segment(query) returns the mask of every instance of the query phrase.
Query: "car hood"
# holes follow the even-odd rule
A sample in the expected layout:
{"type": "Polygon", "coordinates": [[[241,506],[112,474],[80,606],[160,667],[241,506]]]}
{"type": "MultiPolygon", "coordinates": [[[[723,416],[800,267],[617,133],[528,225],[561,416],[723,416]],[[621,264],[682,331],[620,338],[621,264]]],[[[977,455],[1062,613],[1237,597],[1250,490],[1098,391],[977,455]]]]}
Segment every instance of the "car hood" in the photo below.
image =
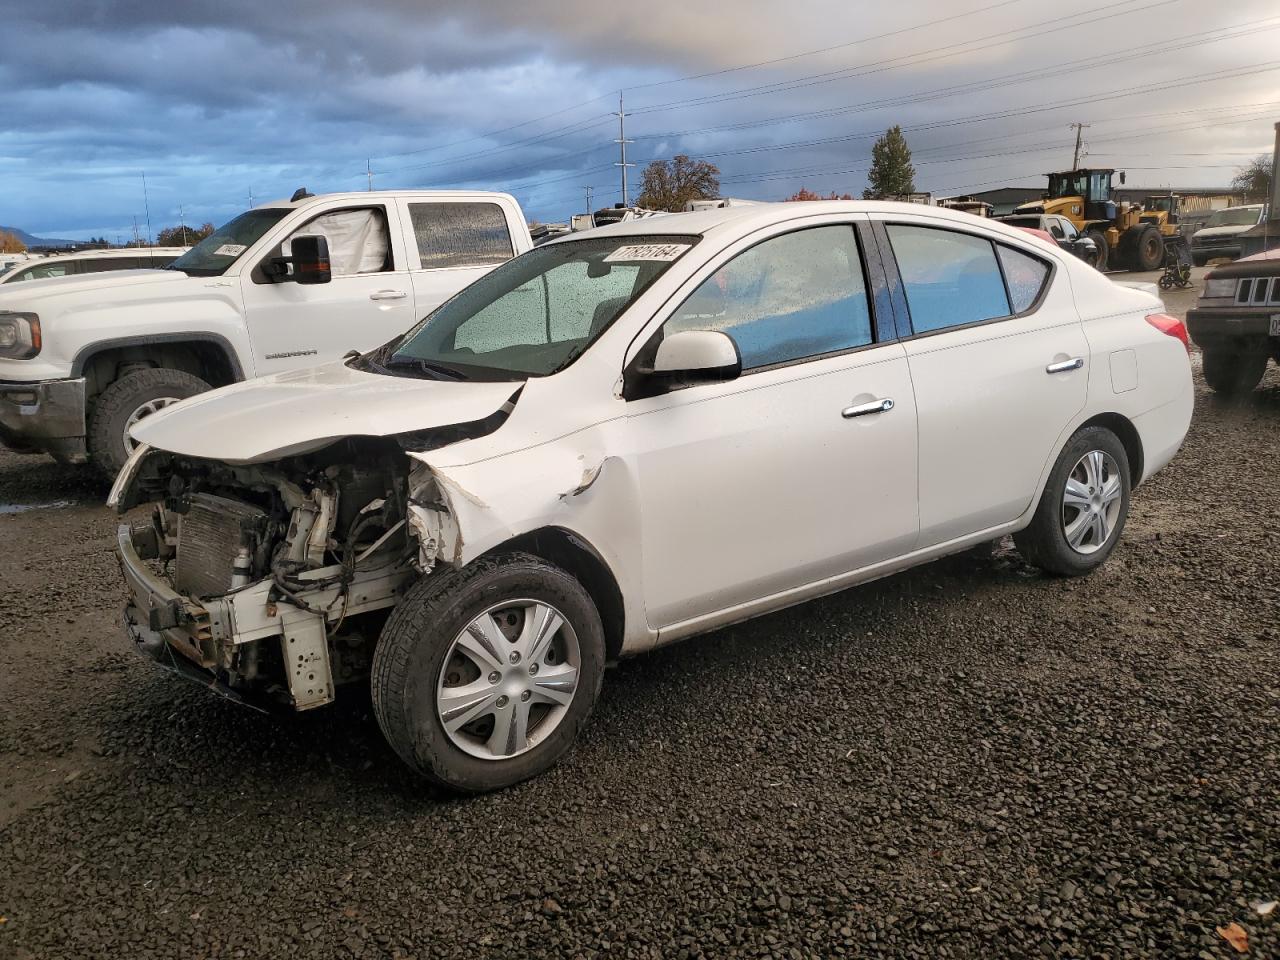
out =
{"type": "Polygon", "coordinates": [[[520,382],[454,382],[380,375],[351,369],[344,361],[288,372],[241,383],[199,395],[169,407],[141,421],[130,431],[134,439],[167,452],[237,464],[261,462],[316,450],[342,438],[356,436],[389,436],[482,420],[498,411],[521,386],[520,382]]]}
{"type": "Polygon", "coordinates": [[[1193,236],[1193,243],[1196,238],[1205,239],[1216,237],[1227,237],[1236,236],[1253,228],[1254,225],[1249,225],[1209,227],[1198,230],[1193,236]]]}
{"type": "Polygon", "coordinates": [[[31,309],[49,301],[79,298],[98,303],[112,303],[125,300],[133,302],[148,299],[165,299],[175,294],[177,288],[207,285],[212,278],[193,278],[177,270],[139,269],[137,270],[109,271],[75,276],[22,281],[0,285],[0,309],[31,309]]]}

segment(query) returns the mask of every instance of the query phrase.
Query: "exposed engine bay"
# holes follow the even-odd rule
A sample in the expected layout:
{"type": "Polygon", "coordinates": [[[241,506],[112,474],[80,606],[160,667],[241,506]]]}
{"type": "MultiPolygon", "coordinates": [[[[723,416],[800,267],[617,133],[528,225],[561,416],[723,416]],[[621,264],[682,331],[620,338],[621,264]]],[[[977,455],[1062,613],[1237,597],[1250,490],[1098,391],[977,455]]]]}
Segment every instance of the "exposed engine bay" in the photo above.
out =
{"type": "MultiPolygon", "coordinates": [[[[444,505],[428,502],[409,517],[411,462],[397,442],[373,438],[351,438],[318,451],[265,464],[235,465],[151,450],[139,462],[121,509],[137,503],[155,502],[149,521],[119,529],[121,563],[133,599],[125,614],[129,632],[144,651],[167,666],[210,683],[225,694],[248,702],[272,700],[305,709],[332,701],[336,685],[366,678],[376,637],[386,615],[408,584],[433,566],[435,540],[424,526],[423,516],[438,516],[444,505]]],[[[414,488],[420,503],[435,487],[417,475],[414,488]]]]}

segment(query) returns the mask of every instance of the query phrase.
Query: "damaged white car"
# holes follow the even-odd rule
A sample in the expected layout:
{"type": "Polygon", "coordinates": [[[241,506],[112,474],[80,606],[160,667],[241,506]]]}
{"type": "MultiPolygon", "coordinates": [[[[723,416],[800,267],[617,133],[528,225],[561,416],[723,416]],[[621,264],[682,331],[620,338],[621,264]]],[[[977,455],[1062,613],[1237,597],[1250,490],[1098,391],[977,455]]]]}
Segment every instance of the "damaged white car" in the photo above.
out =
{"type": "Polygon", "coordinates": [[[416,770],[462,791],[495,789],[543,771],[568,750],[598,697],[606,661],[854,585],[1012,532],[1026,559],[1058,575],[1084,574],[1106,561],[1124,527],[1131,489],[1172,459],[1188,428],[1193,400],[1184,330],[1149,293],[1118,287],[1073,257],[999,223],[916,205],[834,202],[740,207],[625,223],[544,245],[493,270],[385,347],[332,364],[231,386],[166,408],[133,428],[138,445],[110,495],[119,510],[155,501],[151,520],[119,528],[119,552],[128,587],[127,630],[143,652],[235,699],[309,709],[332,701],[344,684],[370,683],[378,722],[398,754],[416,770]]]}

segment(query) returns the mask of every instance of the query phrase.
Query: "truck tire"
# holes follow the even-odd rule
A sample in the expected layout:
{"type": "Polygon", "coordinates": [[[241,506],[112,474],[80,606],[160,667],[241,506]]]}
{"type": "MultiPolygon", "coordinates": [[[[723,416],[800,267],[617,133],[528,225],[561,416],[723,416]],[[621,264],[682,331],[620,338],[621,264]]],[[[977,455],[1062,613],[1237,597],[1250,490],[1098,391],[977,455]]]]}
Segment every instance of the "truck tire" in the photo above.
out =
{"type": "Polygon", "coordinates": [[[1131,482],[1130,466],[1125,448],[1116,435],[1104,427],[1092,426],[1077,431],[1068,441],[1054,464],[1032,520],[1028,527],[1014,534],[1015,545],[1025,560],[1049,573],[1060,576],[1080,576],[1091,572],[1105,562],[1119,541],[1128,514],[1131,482]]]}
{"type": "Polygon", "coordinates": [[[1097,249],[1097,253],[1093,266],[1102,273],[1108,269],[1110,251],[1105,232],[1097,229],[1085,230],[1085,235],[1093,240],[1097,249]]]}
{"type": "Polygon", "coordinates": [[[460,569],[443,569],[420,580],[402,597],[383,629],[374,653],[370,682],[375,716],[389,744],[406,764],[429,779],[457,792],[476,793],[504,788],[545,771],[569,750],[590,714],[601,689],[605,657],[604,631],[596,605],[582,584],[567,572],[530,553],[510,553],[481,558],[460,569]]]}
{"type": "Polygon", "coordinates": [[[88,447],[91,460],[100,473],[109,480],[113,480],[132,450],[132,442],[127,439],[127,430],[140,419],[172,403],[209,390],[211,385],[195,376],[181,371],[162,368],[153,368],[135,371],[113,382],[98,396],[89,420],[88,431],[88,447]]]}
{"type": "Polygon", "coordinates": [[[1119,246],[1120,258],[1128,271],[1136,272],[1156,270],[1162,266],[1164,258],[1163,240],[1158,229],[1150,224],[1142,224],[1130,228],[1121,236],[1119,246]]]}
{"type": "Polygon", "coordinates": [[[1265,350],[1239,351],[1224,347],[1203,350],[1203,371],[1206,382],[1218,394],[1229,397],[1238,396],[1253,390],[1261,380],[1266,370],[1268,358],[1265,350]]]}

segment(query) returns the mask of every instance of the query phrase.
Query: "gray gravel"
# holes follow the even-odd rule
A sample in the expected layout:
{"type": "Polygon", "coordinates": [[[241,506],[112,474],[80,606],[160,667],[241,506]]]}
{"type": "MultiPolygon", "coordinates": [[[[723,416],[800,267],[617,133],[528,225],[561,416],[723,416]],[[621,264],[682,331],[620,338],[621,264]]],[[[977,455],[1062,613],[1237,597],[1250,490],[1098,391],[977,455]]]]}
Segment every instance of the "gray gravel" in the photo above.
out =
{"type": "Polygon", "coordinates": [[[551,774],[498,795],[463,801],[433,794],[401,769],[360,698],[298,718],[261,717],[212,698],[134,658],[117,629],[121,591],[109,543],[114,520],[96,505],[93,481],[38,459],[0,455],[0,503],[75,500],[76,506],[0,516],[0,628],[5,654],[0,687],[0,958],[597,956],[1234,957],[1214,927],[1236,921],[1249,932],[1252,957],[1280,956],[1280,909],[1264,920],[1249,904],[1280,898],[1280,593],[1280,376],[1272,370],[1263,388],[1239,405],[1217,403],[1201,387],[1191,439],[1174,465],[1137,493],[1124,544],[1104,570],[1084,581],[1045,580],[1006,546],[988,557],[962,556],[624,663],[606,677],[603,700],[579,747],[551,774]]]}

